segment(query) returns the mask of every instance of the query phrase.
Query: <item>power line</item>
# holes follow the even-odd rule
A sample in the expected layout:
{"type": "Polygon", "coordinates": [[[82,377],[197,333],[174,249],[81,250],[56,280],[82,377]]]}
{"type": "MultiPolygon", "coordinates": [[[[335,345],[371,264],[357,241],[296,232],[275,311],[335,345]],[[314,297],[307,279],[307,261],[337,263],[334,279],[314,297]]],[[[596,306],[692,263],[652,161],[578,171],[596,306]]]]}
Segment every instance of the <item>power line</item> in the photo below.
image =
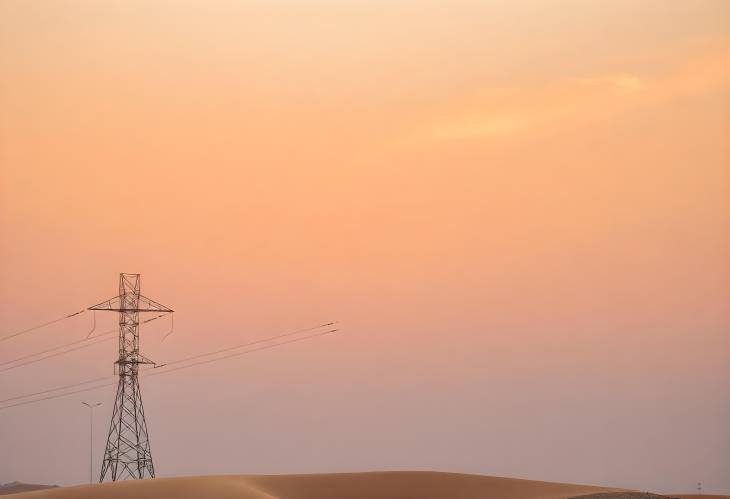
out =
{"type": "MultiPolygon", "coordinates": [[[[328,323],[313,327],[301,329],[245,343],[233,347],[180,359],[154,367],[147,368],[147,370],[178,364],[187,361],[205,357],[266,342],[269,342],[284,337],[290,336],[336,324],[335,322],[328,323]]],[[[33,393],[0,400],[0,403],[39,395],[61,390],[73,388],[87,384],[107,379],[109,377],[102,377],[62,386],[33,393]]],[[[162,316],[161,315],[154,318],[148,319],[144,322],[149,322],[162,316]]],[[[102,336],[100,334],[94,337],[102,336]]]]}
{"type": "Polygon", "coordinates": [[[53,395],[46,397],[29,401],[20,402],[2,407],[0,407],[0,411],[14,407],[20,406],[43,401],[48,400],[54,399],[88,391],[101,388],[112,386],[116,384],[115,382],[105,384],[65,393],[53,395]]]}
{"type": "MultiPolygon", "coordinates": [[[[85,338],[78,340],[64,344],[51,348],[38,352],[26,355],[15,359],[6,361],[0,363],[0,366],[3,366],[24,360],[51,352],[53,352],[66,347],[71,346],[89,341],[90,338],[85,338]]],[[[116,329],[93,336],[95,338],[118,332],[116,329]]]]}
{"type": "Polygon", "coordinates": [[[157,365],[156,368],[163,368],[163,367],[177,364],[191,360],[218,354],[261,343],[275,340],[280,338],[294,335],[318,329],[336,324],[336,322],[332,322],[324,324],[316,326],[297,330],[262,339],[249,342],[211,352],[196,355],[157,365]]]}
{"type": "Polygon", "coordinates": [[[91,337],[94,332],[96,328],[96,313],[95,309],[92,313],[93,318],[93,322],[92,329],[87,333],[86,337],[87,339],[91,337]]]}
{"type": "Polygon", "coordinates": [[[164,342],[174,331],[174,313],[170,313],[170,329],[163,337],[161,341],[162,342],[164,342]]]}
{"type": "MultiPolygon", "coordinates": [[[[259,351],[273,348],[334,333],[340,331],[336,329],[304,336],[286,341],[260,347],[231,354],[218,358],[205,360],[167,370],[151,372],[143,377],[166,374],[184,369],[228,359],[259,351]]],[[[112,382],[59,394],[52,395],[38,399],[23,401],[0,407],[0,411],[14,407],[35,403],[102,388],[115,385],[116,383],[112,382]]],[[[14,397],[6,401],[34,396],[60,390],[72,388],[111,378],[105,377],[74,384],[23,396],[14,397]]]]}
{"type": "Polygon", "coordinates": [[[80,311],[70,314],[64,316],[50,321],[36,326],[7,335],[0,338],[0,342],[5,341],[10,339],[36,330],[47,326],[61,321],[75,316],[85,312],[85,309],[80,311]]]}
{"type": "Polygon", "coordinates": [[[114,378],[116,376],[105,376],[72,384],[49,389],[29,394],[11,397],[1,400],[0,399],[0,404],[7,402],[36,396],[54,392],[56,391],[74,388],[92,383],[103,381],[114,378]]]}
{"type": "Polygon", "coordinates": [[[114,337],[109,337],[101,339],[100,341],[92,342],[80,345],[70,349],[54,353],[35,359],[15,365],[0,369],[0,373],[2,373],[18,368],[22,367],[62,355],[86,348],[108,341],[115,339],[114,337]]]}
{"type": "MultiPolygon", "coordinates": [[[[88,343],[92,340],[118,332],[116,328],[98,334],[74,341],[38,352],[0,363],[0,367],[18,362],[62,349],[71,346],[81,344],[79,347],[73,348],[24,363],[0,369],[0,373],[31,364],[44,360],[62,355],[113,339],[114,338],[105,338],[104,340],[88,343]]],[[[142,321],[143,323],[147,323],[165,316],[166,314],[159,315],[142,321]]]]}
{"type": "Polygon", "coordinates": [[[273,344],[255,348],[213,359],[209,359],[178,367],[167,370],[153,372],[143,376],[146,377],[165,374],[205,364],[216,362],[258,351],[276,347],[305,340],[311,339],[329,334],[332,334],[340,330],[337,329],[327,331],[309,335],[273,344]]]}

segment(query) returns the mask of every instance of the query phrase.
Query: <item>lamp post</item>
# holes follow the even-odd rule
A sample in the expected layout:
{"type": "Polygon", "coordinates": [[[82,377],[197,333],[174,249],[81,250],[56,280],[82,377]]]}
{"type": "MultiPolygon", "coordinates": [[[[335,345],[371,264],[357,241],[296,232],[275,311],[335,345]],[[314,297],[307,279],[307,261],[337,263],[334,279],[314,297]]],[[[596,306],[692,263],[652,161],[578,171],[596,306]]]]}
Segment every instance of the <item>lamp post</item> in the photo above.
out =
{"type": "Polygon", "coordinates": [[[99,402],[92,404],[85,402],[81,403],[89,409],[90,419],[90,446],[89,477],[89,484],[93,484],[93,409],[101,405],[101,403],[99,402]]]}

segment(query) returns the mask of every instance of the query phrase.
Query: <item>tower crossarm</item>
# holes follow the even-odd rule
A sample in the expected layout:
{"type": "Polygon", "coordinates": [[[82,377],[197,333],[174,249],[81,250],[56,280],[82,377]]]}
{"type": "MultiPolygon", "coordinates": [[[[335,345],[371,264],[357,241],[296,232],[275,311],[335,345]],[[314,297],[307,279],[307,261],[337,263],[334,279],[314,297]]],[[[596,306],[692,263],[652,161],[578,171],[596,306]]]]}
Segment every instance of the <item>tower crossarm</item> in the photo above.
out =
{"type": "Polygon", "coordinates": [[[88,308],[88,310],[110,311],[123,312],[121,311],[136,312],[155,312],[170,313],[175,311],[142,295],[137,295],[138,305],[135,307],[130,307],[129,304],[125,304],[124,295],[120,296],[117,296],[88,308]]]}

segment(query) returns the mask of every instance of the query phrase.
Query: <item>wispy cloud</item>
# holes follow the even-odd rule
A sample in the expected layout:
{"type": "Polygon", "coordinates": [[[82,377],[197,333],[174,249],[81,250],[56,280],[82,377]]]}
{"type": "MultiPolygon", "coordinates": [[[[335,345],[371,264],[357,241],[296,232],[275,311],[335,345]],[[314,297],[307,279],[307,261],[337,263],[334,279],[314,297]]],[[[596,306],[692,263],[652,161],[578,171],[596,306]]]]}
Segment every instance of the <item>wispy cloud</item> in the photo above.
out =
{"type": "Polygon", "coordinates": [[[725,43],[719,48],[704,51],[676,64],[673,70],[664,76],[649,78],[630,73],[620,73],[562,79],[539,86],[513,88],[481,88],[446,104],[433,120],[415,134],[417,141],[442,141],[472,139],[497,139],[517,136],[547,127],[575,125],[647,105],[657,104],[681,97],[708,92],[730,86],[730,43],[725,43]]]}

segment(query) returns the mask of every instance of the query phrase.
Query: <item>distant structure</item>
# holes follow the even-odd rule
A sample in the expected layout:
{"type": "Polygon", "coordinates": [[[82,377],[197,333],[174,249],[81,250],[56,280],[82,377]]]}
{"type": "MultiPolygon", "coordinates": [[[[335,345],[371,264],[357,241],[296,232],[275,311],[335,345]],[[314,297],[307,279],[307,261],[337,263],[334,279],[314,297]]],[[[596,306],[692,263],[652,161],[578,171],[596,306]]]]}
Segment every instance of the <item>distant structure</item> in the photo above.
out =
{"type": "Polygon", "coordinates": [[[119,312],[119,355],[115,365],[115,372],[120,376],[100,476],[100,483],[108,478],[114,481],[128,478],[137,479],[155,476],[151,453],[149,437],[145,419],[138,378],[139,364],[155,364],[139,353],[139,312],[155,312],[170,313],[174,311],[140,294],[140,275],[121,273],[119,279],[119,295],[111,299],[89,308],[91,310],[119,312]]]}
{"type": "Polygon", "coordinates": [[[4,484],[0,484],[0,495],[8,495],[15,494],[37,490],[41,490],[55,488],[59,487],[56,485],[50,485],[28,484],[15,481],[8,483],[4,484]]]}

